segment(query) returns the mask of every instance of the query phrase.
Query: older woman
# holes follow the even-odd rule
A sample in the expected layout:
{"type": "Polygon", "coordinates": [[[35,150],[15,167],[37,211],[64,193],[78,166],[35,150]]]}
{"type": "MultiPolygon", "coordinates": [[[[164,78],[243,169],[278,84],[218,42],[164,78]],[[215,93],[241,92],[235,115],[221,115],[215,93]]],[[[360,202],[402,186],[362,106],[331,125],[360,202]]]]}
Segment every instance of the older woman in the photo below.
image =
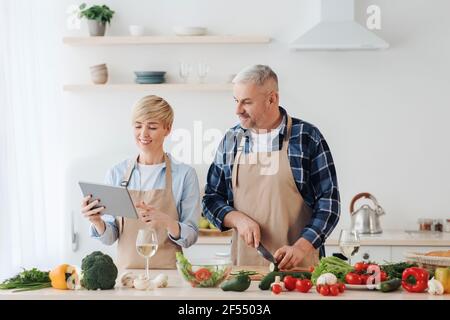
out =
{"type": "Polygon", "coordinates": [[[163,142],[170,132],[174,116],[172,108],[164,99],[153,95],[145,97],[138,101],[134,109],[132,119],[135,141],[140,153],[135,157],[121,162],[109,170],[106,177],[106,183],[117,186],[126,186],[139,213],[139,219],[117,218],[107,215],[101,215],[105,207],[94,208],[99,206],[101,199],[84,198],[81,206],[83,215],[91,221],[91,237],[98,239],[104,244],[111,245],[118,239],[118,268],[144,268],[144,261],[136,251],[136,237],[139,229],[149,226],[158,230],[159,240],[158,250],[151,262],[151,268],[176,268],[175,252],[181,251],[181,247],[188,247],[196,242],[198,234],[197,222],[200,215],[200,197],[198,180],[194,169],[188,165],[177,162],[168,154],[163,151],[163,142]]]}

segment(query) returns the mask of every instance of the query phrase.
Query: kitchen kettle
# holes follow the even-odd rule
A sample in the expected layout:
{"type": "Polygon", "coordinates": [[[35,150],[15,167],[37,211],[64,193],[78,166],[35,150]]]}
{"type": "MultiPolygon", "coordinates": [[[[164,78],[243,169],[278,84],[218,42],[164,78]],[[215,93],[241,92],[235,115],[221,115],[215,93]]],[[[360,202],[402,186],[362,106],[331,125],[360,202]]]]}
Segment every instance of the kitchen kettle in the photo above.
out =
{"type": "Polygon", "coordinates": [[[350,205],[351,223],[351,230],[358,233],[363,234],[372,234],[383,233],[380,225],[379,216],[385,214],[384,210],[378,203],[375,197],[369,193],[358,193],[352,200],[350,205]],[[366,198],[372,200],[375,206],[375,208],[365,204],[356,210],[354,210],[354,206],[355,202],[362,198],[366,198]]]}

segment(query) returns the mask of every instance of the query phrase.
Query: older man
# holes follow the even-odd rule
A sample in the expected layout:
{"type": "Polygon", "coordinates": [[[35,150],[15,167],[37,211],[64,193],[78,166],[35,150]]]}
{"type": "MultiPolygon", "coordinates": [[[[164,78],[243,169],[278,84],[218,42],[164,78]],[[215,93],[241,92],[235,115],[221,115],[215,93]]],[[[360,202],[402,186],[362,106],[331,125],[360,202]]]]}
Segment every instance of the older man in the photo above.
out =
{"type": "Polygon", "coordinates": [[[239,117],[240,124],[230,129],[220,143],[215,159],[209,170],[203,203],[203,210],[206,217],[221,230],[233,229],[232,258],[235,265],[264,265],[268,263],[258,255],[256,249],[261,242],[269,251],[274,253],[281,269],[290,269],[294,267],[308,267],[316,264],[320,255],[324,255],[323,245],[326,239],[338,222],[340,213],[340,200],[335,167],[329,148],[320,131],[314,126],[302,120],[290,117],[284,109],[279,106],[278,77],[269,66],[255,65],[242,70],[234,79],[234,96],[236,103],[236,113],[239,117]]]}

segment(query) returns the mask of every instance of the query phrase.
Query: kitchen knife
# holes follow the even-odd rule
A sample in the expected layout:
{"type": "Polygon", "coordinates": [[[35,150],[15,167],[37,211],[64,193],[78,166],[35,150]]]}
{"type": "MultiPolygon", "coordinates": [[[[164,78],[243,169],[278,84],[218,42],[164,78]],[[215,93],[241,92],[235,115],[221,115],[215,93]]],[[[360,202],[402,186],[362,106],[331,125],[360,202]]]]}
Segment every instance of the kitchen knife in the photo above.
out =
{"type": "Polygon", "coordinates": [[[267,260],[271,262],[276,266],[278,266],[278,262],[277,261],[271,253],[260,243],[258,247],[256,248],[259,254],[265,258],[267,260]]]}

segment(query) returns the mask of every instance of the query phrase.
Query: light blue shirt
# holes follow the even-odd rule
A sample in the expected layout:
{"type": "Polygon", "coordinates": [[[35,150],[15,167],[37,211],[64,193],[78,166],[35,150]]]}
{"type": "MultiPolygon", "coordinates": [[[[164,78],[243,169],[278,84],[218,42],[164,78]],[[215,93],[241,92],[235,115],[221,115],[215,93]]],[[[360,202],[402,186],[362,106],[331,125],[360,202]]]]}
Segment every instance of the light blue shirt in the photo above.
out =
{"type": "MultiPolygon", "coordinates": [[[[199,183],[195,170],[191,167],[175,160],[169,155],[171,163],[172,175],[172,190],[177,210],[179,215],[180,239],[174,239],[169,233],[168,235],[171,240],[182,247],[186,248],[192,245],[197,241],[198,235],[198,229],[197,224],[201,213],[199,183]]],[[[102,218],[105,222],[106,228],[103,234],[99,235],[92,223],[90,229],[90,236],[99,240],[104,244],[111,245],[118,239],[118,227],[114,217],[110,215],[102,215],[102,218]]],[[[116,186],[120,186],[131,160],[128,159],[116,165],[108,171],[104,183],[116,186]]],[[[143,191],[154,189],[163,189],[165,186],[165,177],[166,167],[164,163],[157,175],[155,185],[145,185],[141,187],[143,191]]],[[[140,180],[141,182],[139,170],[134,170],[129,182],[128,189],[133,190],[140,190],[140,180]]]]}

